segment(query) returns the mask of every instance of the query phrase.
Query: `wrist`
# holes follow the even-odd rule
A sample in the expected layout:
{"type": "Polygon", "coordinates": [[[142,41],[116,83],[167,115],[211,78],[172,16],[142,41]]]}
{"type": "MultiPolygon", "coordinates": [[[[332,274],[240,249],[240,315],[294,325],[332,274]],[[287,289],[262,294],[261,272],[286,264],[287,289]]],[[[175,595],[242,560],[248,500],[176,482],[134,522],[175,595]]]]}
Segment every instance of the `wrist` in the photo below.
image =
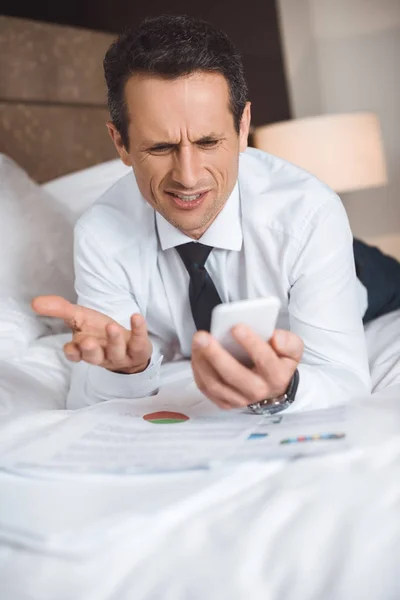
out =
{"type": "Polygon", "coordinates": [[[271,398],[255,403],[248,405],[249,410],[255,413],[262,414],[264,413],[269,414],[273,414],[277,412],[280,412],[294,402],[299,384],[299,371],[296,369],[286,389],[282,395],[271,398]]]}

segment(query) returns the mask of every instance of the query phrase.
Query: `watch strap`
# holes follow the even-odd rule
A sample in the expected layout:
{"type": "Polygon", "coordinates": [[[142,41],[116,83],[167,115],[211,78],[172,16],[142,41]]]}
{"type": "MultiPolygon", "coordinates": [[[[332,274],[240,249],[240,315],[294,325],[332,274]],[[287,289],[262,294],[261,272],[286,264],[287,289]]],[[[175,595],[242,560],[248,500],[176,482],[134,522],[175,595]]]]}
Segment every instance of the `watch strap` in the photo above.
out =
{"type": "Polygon", "coordinates": [[[295,399],[300,379],[298,369],[296,369],[284,394],[276,398],[263,400],[259,402],[248,405],[249,410],[257,414],[273,414],[282,411],[292,404],[295,399]]]}

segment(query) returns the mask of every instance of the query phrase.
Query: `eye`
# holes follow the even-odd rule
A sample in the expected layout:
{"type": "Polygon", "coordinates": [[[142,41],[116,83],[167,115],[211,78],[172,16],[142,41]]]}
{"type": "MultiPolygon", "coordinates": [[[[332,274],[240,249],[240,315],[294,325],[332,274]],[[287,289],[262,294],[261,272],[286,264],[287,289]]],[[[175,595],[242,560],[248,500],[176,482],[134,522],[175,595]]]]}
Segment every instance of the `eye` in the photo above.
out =
{"type": "Polygon", "coordinates": [[[173,147],[172,145],[164,144],[162,145],[155,146],[149,149],[150,153],[155,154],[164,154],[170,151],[173,147]]]}
{"type": "Polygon", "coordinates": [[[214,147],[218,144],[219,140],[203,140],[198,142],[198,145],[206,148],[210,148],[214,147]]]}

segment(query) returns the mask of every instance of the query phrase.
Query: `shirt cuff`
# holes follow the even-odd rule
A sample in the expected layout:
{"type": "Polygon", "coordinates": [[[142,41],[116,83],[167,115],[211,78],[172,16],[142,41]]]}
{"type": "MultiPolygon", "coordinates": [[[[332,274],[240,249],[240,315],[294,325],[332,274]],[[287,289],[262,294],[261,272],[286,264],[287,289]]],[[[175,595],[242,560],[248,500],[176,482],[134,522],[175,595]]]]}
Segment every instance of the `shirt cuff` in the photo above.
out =
{"type": "Polygon", "coordinates": [[[329,408],[347,403],[351,398],[359,396],[369,396],[371,388],[369,374],[351,371],[340,366],[328,365],[324,366],[320,365],[312,365],[301,363],[298,365],[299,377],[299,385],[294,402],[287,408],[287,412],[294,412],[329,408]]]}
{"type": "Polygon", "coordinates": [[[135,398],[147,396],[154,394],[159,388],[160,382],[160,372],[163,356],[152,356],[149,366],[142,372],[134,374],[124,374],[116,373],[100,367],[93,366],[89,370],[87,380],[87,384],[90,389],[86,391],[88,396],[94,396],[99,400],[130,398],[135,398]]]}

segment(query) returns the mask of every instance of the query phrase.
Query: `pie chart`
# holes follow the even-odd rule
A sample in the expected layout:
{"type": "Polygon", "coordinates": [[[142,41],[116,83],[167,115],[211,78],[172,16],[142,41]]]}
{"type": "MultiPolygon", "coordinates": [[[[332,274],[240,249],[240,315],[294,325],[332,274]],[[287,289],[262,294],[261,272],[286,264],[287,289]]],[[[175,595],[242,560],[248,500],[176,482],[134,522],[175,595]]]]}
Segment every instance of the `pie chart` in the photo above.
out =
{"type": "Polygon", "coordinates": [[[181,423],[185,421],[189,420],[189,417],[181,413],[166,411],[160,411],[158,412],[150,413],[143,416],[143,419],[154,424],[172,424],[181,423]]]}

